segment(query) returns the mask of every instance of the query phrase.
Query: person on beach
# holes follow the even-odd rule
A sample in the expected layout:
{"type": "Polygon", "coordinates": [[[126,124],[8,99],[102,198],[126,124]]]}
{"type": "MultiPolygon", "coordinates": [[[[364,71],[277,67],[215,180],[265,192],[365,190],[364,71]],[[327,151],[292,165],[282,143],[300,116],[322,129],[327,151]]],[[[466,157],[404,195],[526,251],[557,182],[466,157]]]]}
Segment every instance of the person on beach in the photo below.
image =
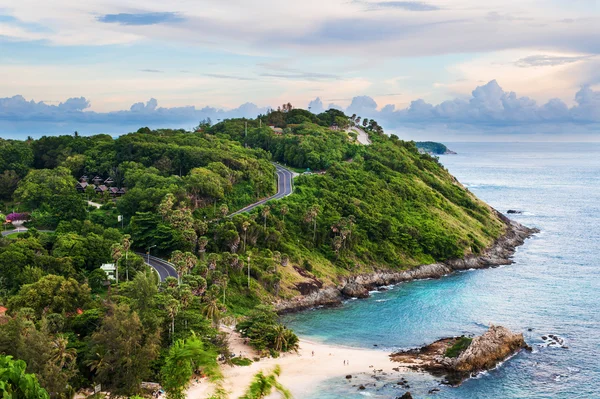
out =
{"type": "Polygon", "coordinates": [[[312,356],[314,357],[314,349],[312,352],[312,356]]]}

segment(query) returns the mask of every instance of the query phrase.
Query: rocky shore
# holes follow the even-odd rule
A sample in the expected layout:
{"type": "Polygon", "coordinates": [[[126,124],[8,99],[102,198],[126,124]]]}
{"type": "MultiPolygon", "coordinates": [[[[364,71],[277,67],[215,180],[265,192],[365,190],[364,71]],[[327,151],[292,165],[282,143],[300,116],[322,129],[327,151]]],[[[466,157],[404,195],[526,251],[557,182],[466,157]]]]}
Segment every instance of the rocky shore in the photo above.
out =
{"type": "Polygon", "coordinates": [[[492,325],[483,335],[474,338],[462,337],[444,338],[421,348],[398,352],[390,355],[391,360],[405,364],[412,364],[411,369],[428,372],[436,376],[445,377],[445,383],[456,386],[466,379],[483,371],[494,368],[501,362],[523,349],[532,350],[525,341],[522,334],[513,333],[505,327],[492,325]]]}
{"type": "Polygon", "coordinates": [[[523,244],[525,240],[535,234],[539,230],[529,228],[518,223],[497,212],[497,214],[507,225],[507,231],[500,237],[487,249],[481,255],[470,255],[460,259],[453,259],[440,263],[422,265],[408,270],[398,271],[383,270],[354,276],[343,279],[337,286],[324,286],[315,284],[312,289],[303,286],[303,294],[290,300],[280,301],[274,304],[276,310],[280,313],[294,312],[319,306],[336,306],[341,304],[344,299],[349,297],[364,298],[369,297],[369,290],[379,287],[415,280],[431,278],[439,278],[456,271],[494,267],[511,264],[511,258],[517,247],[523,244]]]}

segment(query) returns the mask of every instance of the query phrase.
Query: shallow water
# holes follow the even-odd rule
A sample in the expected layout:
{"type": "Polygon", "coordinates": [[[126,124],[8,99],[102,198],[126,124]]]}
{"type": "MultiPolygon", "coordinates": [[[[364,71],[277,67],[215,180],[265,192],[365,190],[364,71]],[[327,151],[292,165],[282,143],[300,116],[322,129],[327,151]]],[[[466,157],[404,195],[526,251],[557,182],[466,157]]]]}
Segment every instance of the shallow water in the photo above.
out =
{"type": "MultiPolygon", "coordinates": [[[[535,349],[532,353],[520,353],[495,370],[468,381],[458,388],[440,387],[441,391],[431,395],[426,393],[438,383],[425,375],[407,376],[414,398],[474,399],[485,398],[600,398],[600,337],[600,273],[598,257],[600,253],[600,144],[560,143],[455,143],[448,146],[459,155],[441,156],[441,163],[476,195],[502,212],[512,209],[523,210],[523,214],[510,216],[526,225],[539,228],[542,232],[526,242],[516,253],[513,265],[498,268],[457,273],[438,280],[428,280],[401,284],[386,292],[376,293],[369,299],[349,301],[339,308],[314,310],[286,316],[284,321],[301,336],[322,342],[372,348],[374,344],[386,350],[419,346],[445,336],[461,334],[480,334],[491,323],[500,324],[525,333],[526,339],[535,349]],[[565,339],[568,349],[544,347],[541,335],[555,334],[565,339]]],[[[388,387],[361,393],[337,378],[322,384],[311,394],[299,399],[328,398],[394,398],[404,391],[388,387]]]]}

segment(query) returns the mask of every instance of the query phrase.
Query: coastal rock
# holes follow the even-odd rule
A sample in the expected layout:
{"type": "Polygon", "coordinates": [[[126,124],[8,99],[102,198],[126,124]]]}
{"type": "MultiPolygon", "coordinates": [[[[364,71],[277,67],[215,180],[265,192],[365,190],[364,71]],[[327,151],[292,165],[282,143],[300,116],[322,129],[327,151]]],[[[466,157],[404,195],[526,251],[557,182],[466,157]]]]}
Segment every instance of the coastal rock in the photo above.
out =
{"type": "Polygon", "coordinates": [[[530,349],[523,338],[523,334],[514,333],[504,327],[492,325],[483,335],[476,337],[471,340],[465,337],[444,338],[424,347],[395,353],[389,356],[394,361],[412,364],[412,368],[421,371],[426,371],[436,376],[445,377],[448,384],[459,385],[466,379],[480,372],[494,368],[499,363],[505,360],[522,349],[530,349]]]}
{"type": "Polygon", "coordinates": [[[359,283],[355,282],[351,282],[347,284],[342,288],[342,294],[348,297],[365,298],[369,297],[369,292],[367,288],[363,285],[359,283]]]}
{"type": "Polygon", "coordinates": [[[402,395],[403,396],[398,397],[398,399],[413,399],[413,398],[410,392],[407,392],[402,395]]]}
{"type": "Polygon", "coordinates": [[[500,362],[522,349],[529,348],[525,341],[522,333],[514,333],[502,326],[491,326],[487,332],[480,336],[473,339],[469,347],[450,363],[451,369],[462,373],[474,373],[493,368],[500,362]]]}
{"type": "Polygon", "coordinates": [[[507,214],[522,214],[522,211],[510,209],[507,212],[507,214]]]}
{"type": "MultiPolygon", "coordinates": [[[[417,266],[408,270],[393,271],[389,270],[376,270],[371,273],[355,275],[342,279],[337,286],[326,286],[318,287],[314,285],[309,289],[302,287],[303,295],[287,300],[278,301],[274,305],[276,310],[280,313],[292,312],[320,306],[336,306],[341,304],[344,296],[348,297],[365,298],[369,296],[368,291],[375,288],[415,280],[431,278],[440,278],[455,271],[493,267],[512,264],[511,258],[517,247],[523,244],[525,240],[540,230],[527,228],[496,211],[496,215],[506,224],[506,232],[500,237],[488,248],[478,255],[472,254],[460,259],[451,259],[444,262],[417,266]]],[[[316,284],[313,280],[308,282],[316,284]]]]}

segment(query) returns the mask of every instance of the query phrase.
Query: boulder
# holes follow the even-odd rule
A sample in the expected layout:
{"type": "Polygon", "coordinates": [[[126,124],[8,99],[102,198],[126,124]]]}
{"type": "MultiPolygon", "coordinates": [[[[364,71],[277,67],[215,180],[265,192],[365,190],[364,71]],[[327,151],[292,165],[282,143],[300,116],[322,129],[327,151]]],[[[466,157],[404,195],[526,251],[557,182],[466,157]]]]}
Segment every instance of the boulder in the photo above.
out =
{"type": "Polygon", "coordinates": [[[413,398],[410,392],[407,392],[405,393],[397,399],[413,399],[413,398]]]}
{"type": "Polygon", "coordinates": [[[350,282],[344,286],[342,290],[343,295],[350,297],[361,298],[365,298],[369,297],[369,293],[368,289],[364,286],[355,282],[350,282]]]}

